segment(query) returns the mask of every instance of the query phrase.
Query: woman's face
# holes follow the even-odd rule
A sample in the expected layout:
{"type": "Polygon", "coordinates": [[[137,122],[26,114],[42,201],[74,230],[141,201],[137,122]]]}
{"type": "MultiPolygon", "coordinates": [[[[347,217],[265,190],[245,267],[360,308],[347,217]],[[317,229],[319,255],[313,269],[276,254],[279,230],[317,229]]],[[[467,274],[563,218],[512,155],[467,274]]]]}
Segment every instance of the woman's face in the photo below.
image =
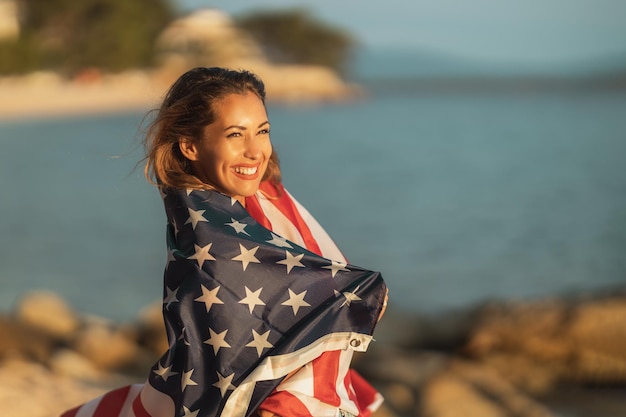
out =
{"type": "Polygon", "coordinates": [[[265,173],[272,151],[270,139],[270,126],[264,104],[255,94],[250,92],[243,94],[229,94],[218,102],[215,108],[216,120],[204,128],[204,137],[197,142],[181,140],[180,146],[184,155],[191,160],[194,172],[202,181],[214,186],[220,191],[238,199],[243,205],[244,197],[252,195],[256,192],[265,173]]]}

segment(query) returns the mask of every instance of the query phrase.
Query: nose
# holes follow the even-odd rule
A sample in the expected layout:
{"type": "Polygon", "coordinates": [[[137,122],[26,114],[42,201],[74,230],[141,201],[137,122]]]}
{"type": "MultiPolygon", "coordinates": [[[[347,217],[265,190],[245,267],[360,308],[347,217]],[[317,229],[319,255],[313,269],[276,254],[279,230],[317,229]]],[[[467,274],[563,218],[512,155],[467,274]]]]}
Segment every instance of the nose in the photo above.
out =
{"type": "Polygon", "coordinates": [[[245,157],[251,159],[256,160],[261,158],[262,153],[260,144],[253,138],[248,138],[246,141],[246,148],[244,154],[245,157]]]}

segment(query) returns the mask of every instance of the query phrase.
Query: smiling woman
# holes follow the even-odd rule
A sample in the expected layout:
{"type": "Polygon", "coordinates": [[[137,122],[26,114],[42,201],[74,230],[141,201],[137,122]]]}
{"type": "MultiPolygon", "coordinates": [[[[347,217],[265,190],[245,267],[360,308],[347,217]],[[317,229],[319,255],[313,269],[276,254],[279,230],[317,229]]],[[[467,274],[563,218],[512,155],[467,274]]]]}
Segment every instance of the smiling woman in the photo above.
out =
{"type": "Polygon", "coordinates": [[[185,73],[173,84],[147,134],[144,143],[147,150],[146,161],[146,175],[156,184],[168,187],[215,189],[240,198],[255,194],[262,179],[277,185],[280,181],[280,171],[276,154],[272,152],[269,134],[269,123],[265,106],[265,88],[263,83],[251,72],[221,71],[216,69],[196,68],[185,73]],[[256,172],[251,176],[249,171],[256,168],[256,172]]]}
{"type": "Polygon", "coordinates": [[[245,198],[256,193],[267,168],[272,152],[269,133],[269,124],[264,104],[259,96],[253,93],[230,94],[219,101],[215,106],[216,121],[205,128],[203,137],[199,140],[184,137],[180,141],[180,148],[183,155],[190,160],[193,171],[203,182],[214,185],[218,190],[234,197],[245,206],[245,198]]]}
{"type": "Polygon", "coordinates": [[[170,89],[146,137],[146,174],[160,189],[168,218],[167,237],[168,257],[164,275],[163,312],[170,347],[152,368],[147,383],[121,388],[65,413],[62,417],[128,417],[132,416],[175,417],[192,415],[246,417],[305,417],[368,416],[382,403],[382,396],[349,366],[355,351],[367,351],[375,326],[386,309],[387,288],[380,274],[348,265],[340,250],[313,217],[282,187],[278,160],[271,146],[263,83],[253,73],[219,68],[196,68],[182,75],[170,89]]]}

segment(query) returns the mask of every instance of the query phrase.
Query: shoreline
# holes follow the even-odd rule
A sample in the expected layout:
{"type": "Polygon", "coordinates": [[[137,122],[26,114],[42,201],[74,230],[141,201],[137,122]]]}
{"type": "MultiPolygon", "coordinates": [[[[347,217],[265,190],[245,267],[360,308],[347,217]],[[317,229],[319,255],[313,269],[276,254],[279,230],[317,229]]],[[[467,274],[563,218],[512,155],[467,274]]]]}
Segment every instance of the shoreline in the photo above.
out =
{"type": "MultiPolygon", "coordinates": [[[[47,118],[132,111],[145,111],[158,107],[166,91],[179,75],[183,74],[188,68],[161,68],[150,71],[133,70],[117,74],[101,74],[95,70],[86,72],[73,80],[68,80],[55,73],[49,72],[37,72],[22,76],[0,77],[0,122],[22,120],[32,118],[47,118]]],[[[360,86],[348,84],[339,78],[333,71],[322,67],[290,65],[273,65],[256,62],[239,62],[227,66],[231,68],[246,68],[255,73],[263,80],[266,88],[268,102],[295,104],[345,102],[364,97],[364,91],[360,86]]]]}
{"type": "Polygon", "coordinates": [[[52,73],[36,73],[21,77],[8,77],[0,80],[0,121],[13,121],[34,118],[49,118],[79,115],[100,114],[149,109],[157,105],[163,92],[146,73],[132,72],[88,82],[72,81],[67,81],[52,73]]]}

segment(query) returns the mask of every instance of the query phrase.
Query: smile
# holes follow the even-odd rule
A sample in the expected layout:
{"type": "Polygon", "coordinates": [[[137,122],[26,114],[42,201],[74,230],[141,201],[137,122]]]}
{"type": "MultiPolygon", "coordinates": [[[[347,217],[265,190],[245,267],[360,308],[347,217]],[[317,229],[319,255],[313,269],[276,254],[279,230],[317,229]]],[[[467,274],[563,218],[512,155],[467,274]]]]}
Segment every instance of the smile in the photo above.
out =
{"type": "Polygon", "coordinates": [[[243,167],[239,166],[233,168],[234,172],[238,174],[243,175],[249,176],[254,175],[258,172],[258,166],[252,167],[243,167]]]}

